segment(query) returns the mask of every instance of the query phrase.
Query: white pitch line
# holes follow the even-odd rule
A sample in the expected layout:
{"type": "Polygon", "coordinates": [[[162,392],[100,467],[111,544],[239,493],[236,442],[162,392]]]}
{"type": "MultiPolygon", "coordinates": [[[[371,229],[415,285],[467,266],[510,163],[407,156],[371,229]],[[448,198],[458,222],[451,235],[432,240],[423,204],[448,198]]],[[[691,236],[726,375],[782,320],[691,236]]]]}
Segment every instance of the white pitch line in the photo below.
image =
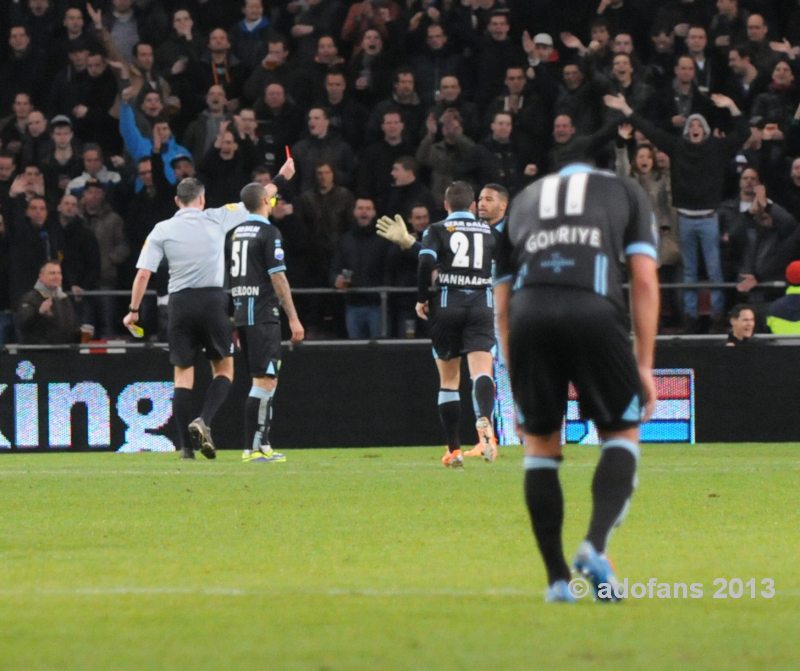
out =
{"type": "MultiPolygon", "coordinates": [[[[525,598],[542,596],[544,590],[524,589],[507,587],[478,590],[383,588],[273,589],[250,589],[219,587],[154,587],[120,586],[118,587],[79,587],[68,589],[59,588],[49,589],[39,588],[27,589],[0,589],[0,597],[45,597],[142,596],[184,595],[191,596],[250,597],[264,596],[269,597],[298,596],[339,597],[372,597],[376,598],[399,597],[433,597],[474,598],[497,597],[525,598]]],[[[785,597],[796,598],[800,597],[800,589],[776,590],[775,598],[785,597]]],[[[769,601],[763,598],[753,599],[743,597],[739,599],[724,599],[725,603],[743,601],[769,601]]],[[[691,599],[662,599],[666,601],[693,600],[691,599]]],[[[631,598],[630,601],[644,601],[649,600],[631,598]]]]}
{"type": "MultiPolygon", "coordinates": [[[[123,469],[89,471],[84,469],[64,470],[53,469],[43,470],[0,470],[0,478],[29,477],[46,476],[91,478],[113,476],[173,476],[230,477],[234,475],[252,475],[260,470],[251,467],[208,471],[201,466],[196,468],[177,469],[173,470],[123,469]]],[[[646,463],[640,467],[640,474],[708,473],[721,474],[767,472],[783,472],[787,470],[800,470],[800,463],[793,461],[782,462],[777,461],[759,465],[745,464],[738,466],[694,466],[690,465],[664,466],[648,466],[646,463]]],[[[266,471],[275,470],[287,477],[305,476],[310,473],[327,472],[337,468],[338,464],[316,462],[304,464],[298,470],[284,465],[275,465],[262,469],[266,471]]],[[[444,471],[432,460],[424,462],[409,464],[392,464],[392,472],[403,471],[444,471]]],[[[347,475],[375,474],[378,469],[348,467],[346,471],[347,475]]],[[[595,469],[596,463],[569,464],[565,465],[568,470],[584,470],[595,469]]],[[[475,464],[474,470],[491,470],[491,466],[475,464]]],[[[518,471],[522,472],[521,459],[518,471]]]]}
{"type": "Polygon", "coordinates": [[[542,591],[505,588],[477,590],[429,589],[405,589],[397,588],[379,589],[363,588],[295,589],[248,589],[217,587],[149,587],[121,586],[119,587],[93,587],[65,589],[59,588],[52,589],[34,588],[29,590],[21,589],[0,589],[0,597],[29,597],[42,596],[49,597],[72,596],[150,596],[173,595],[243,597],[266,596],[278,597],[283,596],[312,596],[335,597],[361,596],[368,597],[450,597],[463,598],[486,597],[525,597],[541,595],[542,591]]]}

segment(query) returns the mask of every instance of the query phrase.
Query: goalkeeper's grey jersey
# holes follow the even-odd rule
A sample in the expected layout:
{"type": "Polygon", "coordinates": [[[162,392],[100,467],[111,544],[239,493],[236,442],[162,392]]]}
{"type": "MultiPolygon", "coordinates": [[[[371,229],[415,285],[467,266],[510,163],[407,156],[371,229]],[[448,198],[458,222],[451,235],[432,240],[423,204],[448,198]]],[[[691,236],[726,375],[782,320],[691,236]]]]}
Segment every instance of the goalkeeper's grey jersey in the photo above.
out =
{"type": "Polygon", "coordinates": [[[165,256],[169,267],[169,281],[168,290],[170,294],[186,289],[196,288],[223,287],[224,277],[224,247],[226,234],[247,218],[248,214],[242,203],[225,205],[221,208],[201,210],[194,208],[182,208],[171,218],[158,223],[147,238],[138,259],[137,267],[155,272],[165,256]]]}

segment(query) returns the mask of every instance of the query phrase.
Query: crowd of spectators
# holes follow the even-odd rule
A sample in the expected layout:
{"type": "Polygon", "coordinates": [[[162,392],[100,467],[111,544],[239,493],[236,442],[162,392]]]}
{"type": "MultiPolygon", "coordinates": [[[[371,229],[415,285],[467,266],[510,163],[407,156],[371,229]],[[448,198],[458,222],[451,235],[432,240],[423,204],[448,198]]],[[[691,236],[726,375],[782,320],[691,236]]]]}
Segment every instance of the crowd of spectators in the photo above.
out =
{"type": "MultiPolygon", "coordinates": [[[[376,216],[402,214],[416,235],[442,215],[443,190],[454,179],[506,185],[511,194],[567,162],[584,159],[637,178],[653,199],[661,232],[662,280],[737,282],[737,289],[712,294],[706,306],[704,292],[664,300],[663,327],[694,331],[725,326],[728,306],[746,301],[761,316],[767,302],[784,293],[764,284],[782,280],[787,263],[800,256],[800,4],[786,0],[131,0],[5,0],[0,11],[0,343],[15,339],[11,316],[35,284],[45,261],[58,260],[78,324],[91,324],[100,338],[119,334],[124,298],[83,296],[83,291],[129,289],[139,249],[154,224],[172,214],[175,183],[195,174],[206,184],[209,207],[237,200],[240,188],[251,179],[268,183],[289,150],[298,164],[293,193],[283,193],[272,217],[284,236],[291,286],[346,289],[385,285],[414,286],[413,261],[375,236],[376,216]]],[[[296,303],[310,336],[375,336],[379,314],[374,297],[352,292],[346,297],[301,295],[296,303]]],[[[390,336],[408,336],[407,299],[394,297],[390,336]]],[[[146,302],[142,318],[151,334],[158,328],[156,302],[146,302]]]]}

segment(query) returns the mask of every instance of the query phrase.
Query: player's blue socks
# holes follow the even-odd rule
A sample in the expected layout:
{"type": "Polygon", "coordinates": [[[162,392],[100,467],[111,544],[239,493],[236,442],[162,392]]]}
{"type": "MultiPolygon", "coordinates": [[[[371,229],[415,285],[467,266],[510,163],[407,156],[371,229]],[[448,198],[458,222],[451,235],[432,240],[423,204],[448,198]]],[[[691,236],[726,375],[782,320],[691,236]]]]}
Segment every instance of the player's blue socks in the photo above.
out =
{"type": "Polygon", "coordinates": [[[595,471],[592,484],[593,506],[592,516],[586,538],[600,554],[604,552],[612,528],[619,525],[624,517],[633,491],[639,451],[638,445],[625,439],[615,438],[603,442],[601,455],[595,471]]]}
{"type": "Polygon", "coordinates": [[[563,496],[558,474],[561,458],[525,456],[524,461],[525,474],[524,487],[525,498],[531,520],[533,531],[548,574],[548,584],[552,584],[559,580],[569,581],[571,576],[570,570],[564,556],[561,537],[564,514],[563,496]]]}
{"type": "Polygon", "coordinates": [[[472,394],[473,406],[476,418],[485,417],[491,422],[493,421],[495,398],[495,383],[490,375],[482,374],[472,380],[472,394]]]}
{"type": "Polygon", "coordinates": [[[177,427],[178,449],[188,448],[191,444],[188,432],[188,424],[194,419],[193,404],[193,393],[191,389],[181,388],[174,388],[172,404],[173,410],[173,417],[177,427]]]}
{"type": "Polygon", "coordinates": [[[247,449],[259,450],[262,444],[268,443],[269,424],[271,417],[271,407],[275,389],[269,390],[253,385],[250,390],[245,405],[245,445],[247,449]]]}
{"type": "Polygon", "coordinates": [[[219,408],[226,399],[232,385],[231,380],[223,375],[217,375],[213,379],[206,392],[203,406],[201,412],[201,417],[207,426],[211,426],[213,419],[219,408]]]}
{"type": "Polygon", "coordinates": [[[461,407],[459,390],[440,389],[438,395],[438,407],[440,420],[444,430],[449,451],[453,451],[460,448],[459,428],[461,407]]]}

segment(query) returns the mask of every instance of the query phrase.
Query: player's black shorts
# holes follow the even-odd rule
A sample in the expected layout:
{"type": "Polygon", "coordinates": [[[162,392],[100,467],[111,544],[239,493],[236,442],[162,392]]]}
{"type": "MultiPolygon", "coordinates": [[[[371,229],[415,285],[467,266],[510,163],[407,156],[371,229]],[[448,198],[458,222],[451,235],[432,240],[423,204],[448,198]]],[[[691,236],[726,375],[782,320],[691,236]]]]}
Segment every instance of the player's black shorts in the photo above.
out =
{"type": "Polygon", "coordinates": [[[227,314],[229,298],[221,288],[200,288],[183,290],[170,295],[168,306],[168,338],[170,353],[170,361],[174,366],[187,367],[194,365],[198,352],[202,347],[208,360],[218,360],[232,355],[232,328],[227,314]]]}
{"type": "Polygon", "coordinates": [[[443,288],[430,301],[430,334],[435,358],[448,360],[473,351],[491,351],[495,343],[493,315],[493,306],[491,298],[491,292],[484,289],[467,291],[443,288]]]}
{"type": "Polygon", "coordinates": [[[281,330],[279,322],[258,324],[250,326],[237,326],[241,349],[248,363],[249,372],[252,377],[277,376],[281,362],[281,330]]]}
{"type": "Polygon", "coordinates": [[[568,383],[572,381],[577,389],[582,419],[592,419],[600,430],[616,431],[638,425],[642,402],[642,389],[631,341],[623,316],[609,300],[584,290],[565,288],[537,287],[521,289],[514,294],[510,302],[509,355],[513,396],[518,408],[520,422],[526,432],[536,435],[544,435],[560,429],[568,401],[568,383]]]}

